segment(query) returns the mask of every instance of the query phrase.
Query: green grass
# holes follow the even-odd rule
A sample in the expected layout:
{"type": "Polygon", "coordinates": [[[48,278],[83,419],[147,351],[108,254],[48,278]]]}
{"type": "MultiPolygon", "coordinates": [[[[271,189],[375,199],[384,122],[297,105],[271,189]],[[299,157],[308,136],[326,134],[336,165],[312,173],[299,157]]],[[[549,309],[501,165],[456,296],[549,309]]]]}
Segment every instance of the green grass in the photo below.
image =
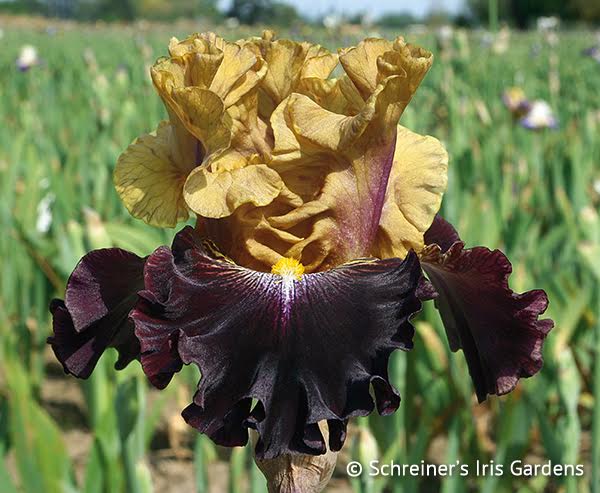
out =
{"type": "MultiPolygon", "coordinates": [[[[400,410],[393,417],[360,419],[344,450],[347,457],[375,457],[398,463],[494,461],[506,465],[517,459],[586,464],[583,478],[452,477],[447,479],[377,478],[351,481],[353,489],[364,492],[540,492],[545,491],[600,492],[600,408],[594,401],[600,390],[600,365],[593,365],[600,352],[600,220],[598,216],[600,172],[600,64],[579,54],[594,41],[591,33],[560,33],[560,44],[552,48],[538,33],[513,34],[508,52],[497,55],[481,44],[476,33],[455,39],[453,54],[440,55],[401,121],[407,128],[441,138],[450,153],[449,185],[442,213],[457,226],[467,244],[501,248],[513,262],[512,286],[516,291],[545,288],[551,301],[548,313],[557,323],[545,346],[545,367],[534,379],[523,381],[512,395],[476,405],[463,354],[451,354],[437,313],[429,303],[419,317],[414,351],[394,356],[390,373],[403,398],[400,410]],[[559,131],[530,132],[515,125],[499,99],[503,88],[520,84],[530,97],[548,99],[562,122],[559,131]],[[538,56],[531,55],[533,45],[539,46],[538,56]]],[[[77,467],[68,451],[73,423],[49,408],[46,389],[58,377],[45,341],[51,330],[47,306],[51,297],[62,296],[66,279],[78,260],[87,250],[114,244],[145,255],[169,241],[174,232],[155,229],[129,217],[112,187],[112,172],[119,153],[139,134],[152,130],[165,112],[149,81],[147,66],[165,51],[170,35],[185,36],[182,26],[152,28],[70,26],[51,35],[38,28],[5,28],[0,60],[0,252],[0,451],[0,492],[153,492],[149,456],[156,452],[156,436],[164,429],[163,416],[171,400],[191,399],[197,375],[188,367],[164,394],[151,395],[136,362],[119,374],[112,369],[114,354],[106,354],[90,381],[67,380],[69,385],[82,388],[83,430],[91,435],[90,453],[83,467],[77,467]],[[25,74],[15,71],[14,60],[24,42],[36,45],[45,63],[25,74]],[[38,205],[44,198],[51,201],[52,223],[48,232],[37,231],[38,205]],[[84,62],[83,52],[93,53],[98,66],[84,62]]],[[[180,447],[194,456],[196,491],[207,491],[210,471],[219,460],[229,462],[230,491],[263,491],[264,483],[251,461],[249,448],[226,454],[201,435],[180,447]]],[[[357,42],[358,36],[311,30],[296,34],[332,48],[357,42]]],[[[406,36],[428,48],[436,47],[433,36],[406,36]]],[[[229,39],[246,36],[248,29],[224,32],[229,39]]]]}

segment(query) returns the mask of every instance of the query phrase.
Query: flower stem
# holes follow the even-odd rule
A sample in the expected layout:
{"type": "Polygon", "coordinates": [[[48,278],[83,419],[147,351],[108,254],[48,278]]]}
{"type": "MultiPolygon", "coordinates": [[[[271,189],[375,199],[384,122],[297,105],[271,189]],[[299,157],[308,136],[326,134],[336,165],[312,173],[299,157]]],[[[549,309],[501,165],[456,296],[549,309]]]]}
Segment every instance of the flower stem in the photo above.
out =
{"type": "Polygon", "coordinates": [[[264,460],[255,459],[257,465],[266,478],[269,493],[319,493],[323,491],[332,476],[337,457],[337,453],[329,451],[325,454],[320,456],[298,455],[284,455],[274,459],[264,460]]]}
{"type": "MultiPolygon", "coordinates": [[[[258,467],[266,478],[269,493],[319,493],[324,490],[332,476],[337,460],[337,452],[332,452],[327,446],[327,453],[318,456],[295,454],[282,455],[273,459],[260,459],[254,458],[258,467]]],[[[329,434],[325,422],[319,422],[320,428],[326,444],[328,442],[329,434]]]]}

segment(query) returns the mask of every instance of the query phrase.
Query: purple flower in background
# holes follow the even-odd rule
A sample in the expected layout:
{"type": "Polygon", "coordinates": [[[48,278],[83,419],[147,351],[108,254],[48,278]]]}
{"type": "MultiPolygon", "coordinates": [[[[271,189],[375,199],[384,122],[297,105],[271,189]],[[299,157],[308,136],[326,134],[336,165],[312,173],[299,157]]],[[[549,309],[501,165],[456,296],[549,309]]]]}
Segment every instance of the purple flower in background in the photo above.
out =
{"type": "Polygon", "coordinates": [[[600,45],[594,45],[590,47],[583,50],[582,53],[585,56],[591,57],[591,58],[600,63],[600,45]]]}

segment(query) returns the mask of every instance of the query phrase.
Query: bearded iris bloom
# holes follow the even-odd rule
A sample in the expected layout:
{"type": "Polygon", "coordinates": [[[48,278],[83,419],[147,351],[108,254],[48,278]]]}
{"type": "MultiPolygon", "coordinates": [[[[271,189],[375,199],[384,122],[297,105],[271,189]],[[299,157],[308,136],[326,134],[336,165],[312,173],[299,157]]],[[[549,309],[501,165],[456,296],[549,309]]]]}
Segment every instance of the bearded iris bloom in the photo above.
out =
{"type": "Polygon", "coordinates": [[[529,110],[525,116],[518,122],[525,128],[533,130],[539,130],[548,128],[551,129],[556,129],[560,126],[558,120],[549,104],[543,100],[534,100],[531,104],[529,110]]]}
{"type": "Polygon", "coordinates": [[[511,87],[503,93],[502,97],[503,103],[522,127],[532,130],[539,130],[549,128],[554,129],[558,128],[559,123],[550,106],[546,101],[540,99],[532,101],[529,100],[522,89],[518,87],[511,87]]]}
{"type": "Polygon", "coordinates": [[[600,63],[600,47],[599,43],[589,47],[583,50],[582,49],[582,54],[585,56],[589,57],[600,63]]]}
{"type": "Polygon", "coordinates": [[[526,96],[524,91],[519,87],[511,87],[502,93],[502,100],[507,109],[511,112],[514,117],[522,117],[527,114],[531,106],[530,102],[526,96]]]}
{"type": "Polygon", "coordinates": [[[172,227],[191,216],[196,218],[196,227],[186,226],[176,235],[171,247],[161,246],[145,259],[117,248],[92,251],[82,258],[68,281],[65,299],[52,301],[54,334],[49,341],[67,373],[88,378],[104,349],[115,346],[119,353],[118,368],[137,358],[153,386],[164,388],[184,364],[197,364],[202,374],[193,402],[182,412],[186,422],[222,446],[245,445],[249,428],[258,431],[256,458],[267,459],[293,453],[317,455],[343,447],[348,418],[367,415],[375,409],[386,415],[396,410],[401,398],[388,379],[388,360],[394,349],[411,350],[414,331],[410,321],[424,300],[435,298],[453,350],[463,349],[479,400],[512,391],[520,378],[534,375],[542,365],[541,345],[553,322],[538,319],[547,307],[547,296],[539,290],[518,294],[509,289],[510,263],[502,253],[482,247],[466,249],[452,226],[437,215],[446,186],[448,155],[439,142],[398,125],[398,120],[433,62],[430,52],[402,40],[368,39],[335,55],[318,45],[278,40],[268,31],[263,36],[230,43],[209,32],[170,42],[169,55],[152,66],[152,79],[169,115],[154,131],[135,140],[120,157],[114,174],[116,189],[131,214],[155,226],[172,227]],[[327,445],[318,425],[325,420],[329,426],[327,445]],[[343,73],[338,79],[330,76],[339,64],[343,73]]]}
{"type": "Polygon", "coordinates": [[[36,47],[32,45],[23,45],[15,62],[17,69],[22,72],[26,72],[33,67],[39,65],[40,61],[36,47]]]}

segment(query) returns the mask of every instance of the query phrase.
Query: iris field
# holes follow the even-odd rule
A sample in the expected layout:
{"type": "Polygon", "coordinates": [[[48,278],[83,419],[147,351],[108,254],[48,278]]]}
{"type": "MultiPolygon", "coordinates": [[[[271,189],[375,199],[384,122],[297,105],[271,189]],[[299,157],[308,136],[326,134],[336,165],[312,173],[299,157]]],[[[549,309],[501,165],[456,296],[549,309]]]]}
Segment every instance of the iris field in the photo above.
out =
{"type": "MultiPolygon", "coordinates": [[[[551,303],[547,313],[557,324],[545,343],[545,367],[535,378],[521,381],[514,393],[477,404],[463,354],[451,352],[437,313],[428,302],[416,320],[415,350],[392,357],[390,374],[403,399],[394,416],[355,419],[328,492],[387,492],[600,492],[600,407],[594,400],[600,393],[600,319],[600,63],[581,52],[598,41],[592,32],[512,33],[505,51],[493,47],[477,32],[455,32],[443,49],[433,33],[378,32],[389,39],[403,33],[408,40],[434,51],[435,63],[400,121],[414,131],[441,139],[450,154],[449,183],[442,210],[469,246],[484,244],[504,251],[514,264],[510,287],[519,292],[535,288],[546,289],[551,303]],[[348,477],[344,468],[351,459],[366,464],[373,459],[400,464],[469,464],[473,472],[477,461],[504,465],[503,475],[435,477],[348,477]],[[558,130],[532,131],[519,127],[501,101],[502,91],[516,84],[531,98],[547,100],[561,122],[558,130]],[[584,464],[584,477],[523,477],[511,474],[510,464],[517,460],[530,464],[584,464]]],[[[172,235],[129,217],[112,186],[112,174],[118,154],[137,136],[152,129],[166,113],[150,82],[148,67],[166,51],[169,38],[212,28],[230,40],[260,33],[260,29],[229,29],[197,24],[116,26],[83,26],[1,18],[3,48],[0,52],[0,425],[0,492],[5,493],[132,493],[190,491],[207,492],[263,492],[266,483],[252,461],[251,447],[223,450],[188,428],[178,414],[192,394],[199,375],[189,366],[160,394],[150,389],[136,361],[120,373],[112,369],[117,353],[110,350],[87,382],[66,377],[46,342],[51,332],[48,301],[63,294],[67,276],[85,251],[114,245],[147,256],[158,244],[169,244],[172,235]],[[14,62],[24,44],[35,45],[42,61],[24,73],[17,70],[14,62]]],[[[358,29],[331,31],[308,29],[279,35],[319,42],[331,49],[351,45],[369,34],[358,29]]]]}

